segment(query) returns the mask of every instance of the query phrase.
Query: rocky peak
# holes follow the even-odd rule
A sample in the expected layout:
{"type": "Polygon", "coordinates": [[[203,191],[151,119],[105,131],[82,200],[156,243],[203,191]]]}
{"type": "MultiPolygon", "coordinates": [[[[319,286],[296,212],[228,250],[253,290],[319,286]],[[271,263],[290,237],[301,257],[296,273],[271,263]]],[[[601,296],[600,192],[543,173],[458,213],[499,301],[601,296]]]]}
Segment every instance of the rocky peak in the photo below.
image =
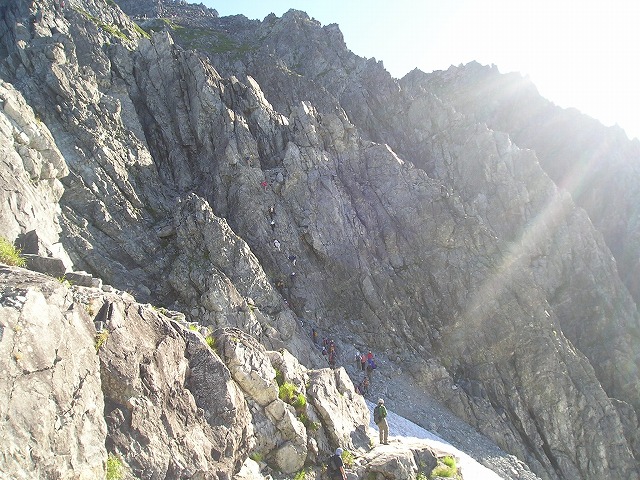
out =
{"type": "Polygon", "coordinates": [[[139,18],[158,18],[179,16],[183,17],[202,18],[217,18],[219,15],[215,9],[207,8],[203,3],[197,4],[190,3],[184,0],[119,0],[117,4],[128,16],[139,18]]]}

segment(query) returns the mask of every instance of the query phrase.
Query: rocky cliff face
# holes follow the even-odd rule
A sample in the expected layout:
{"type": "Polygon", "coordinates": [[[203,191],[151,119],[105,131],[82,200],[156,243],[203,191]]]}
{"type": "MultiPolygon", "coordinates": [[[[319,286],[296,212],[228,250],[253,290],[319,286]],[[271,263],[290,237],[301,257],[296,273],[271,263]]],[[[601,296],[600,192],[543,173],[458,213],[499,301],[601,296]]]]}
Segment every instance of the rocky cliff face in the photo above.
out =
{"type": "MultiPolygon", "coordinates": [[[[336,25],[323,27],[300,11],[253,22],[242,17],[180,16],[180,5],[172,2],[172,22],[138,18],[140,27],[114,5],[96,0],[73,0],[63,7],[56,1],[0,1],[0,38],[3,153],[1,230],[13,241],[36,229],[43,255],[65,257],[74,270],[84,270],[143,301],[178,312],[215,338],[217,354],[180,322],[133,303],[100,294],[91,316],[105,325],[110,337],[99,351],[101,392],[90,390],[99,410],[104,403],[105,418],[91,419],[92,448],[103,461],[107,451],[121,454],[136,479],[153,470],[152,478],[227,478],[237,472],[257,445],[272,467],[291,474],[341,444],[357,449],[367,445],[365,404],[328,404],[353,388],[344,372],[315,371],[326,362],[310,342],[310,327],[336,339],[344,363],[357,348],[373,348],[388,371],[430,394],[529,466],[541,479],[639,478],[637,428],[640,331],[632,281],[633,261],[617,272],[621,259],[638,259],[632,201],[619,208],[602,203],[602,190],[624,191],[633,181],[638,160],[637,145],[594,124],[604,138],[625,178],[608,175],[606,185],[593,181],[581,195],[566,187],[567,167],[552,168],[551,127],[514,129],[505,102],[483,107],[472,74],[412,74],[393,80],[380,63],[349,53],[336,25]],[[317,401],[308,415],[323,428],[310,432],[275,392],[275,369],[296,372],[289,380],[317,401]]],[[[385,393],[392,408],[405,409],[402,393],[373,382],[372,394],[385,393]]],[[[75,452],[70,465],[101,469],[75,452]]],[[[583,143],[580,156],[596,155],[593,144],[583,143]]],[[[10,284],[22,275],[12,269],[4,274],[10,284]]],[[[51,468],[64,473],[73,467],[61,464],[51,468]]]]}
{"type": "Polygon", "coordinates": [[[497,68],[483,67],[475,62],[463,67],[452,67],[445,72],[426,74],[416,71],[410,75],[415,81],[453,104],[455,108],[496,130],[507,132],[518,145],[535,150],[543,168],[559,186],[569,191],[576,202],[587,211],[596,228],[602,233],[619,266],[620,275],[636,302],[640,299],[638,280],[638,244],[636,199],[638,195],[636,179],[638,175],[637,160],[640,156],[640,142],[636,139],[630,142],[622,130],[616,127],[604,128],[596,121],[572,109],[561,109],[538,95],[534,85],[517,74],[500,75],[497,68]]]}

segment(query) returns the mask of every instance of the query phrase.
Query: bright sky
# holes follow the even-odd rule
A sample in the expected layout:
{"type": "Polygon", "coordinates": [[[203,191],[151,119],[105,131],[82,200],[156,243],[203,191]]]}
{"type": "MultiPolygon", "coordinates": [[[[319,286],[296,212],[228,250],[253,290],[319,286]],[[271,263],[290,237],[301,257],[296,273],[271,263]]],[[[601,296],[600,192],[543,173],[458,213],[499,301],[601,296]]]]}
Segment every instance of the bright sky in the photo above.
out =
{"type": "Polygon", "coordinates": [[[475,60],[484,65],[496,64],[501,73],[516,71],[529,76],[542,95],[561,107],[574,107],[608,125],[618,124],[632,137],[640,137],[640,0],[540,0],[534,1],[498,0],[201,0],[206,5],[216,9],[221,16],[243,14],[252,19],[262,19],[271,12],[279,16],[291,8],[304,11],[324,25],[338,23],[348,48],[360,56],[382,60],[387,70],[395,77],[401,77],[415,67],[427,72],[446,69],[450,66],[475,60]]]}

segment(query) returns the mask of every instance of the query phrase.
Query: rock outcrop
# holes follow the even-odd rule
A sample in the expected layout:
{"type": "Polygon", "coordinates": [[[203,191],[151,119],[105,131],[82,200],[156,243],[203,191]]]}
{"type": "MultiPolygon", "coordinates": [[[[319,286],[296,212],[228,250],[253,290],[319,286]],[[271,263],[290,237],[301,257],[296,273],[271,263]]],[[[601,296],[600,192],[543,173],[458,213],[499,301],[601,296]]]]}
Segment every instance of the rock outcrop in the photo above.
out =
{"type": "MultiPolygon", "coordinates": [[[[637,416],[640,409],[640,325],[632,279],[638,257],[631,199],[611,218],[606,208],[593,210],[604,189],[624,191],[634,180],[637,146],[618,136],[609,148],[630,155],[624,182],[592,183],[591,194],[577,195],[562,183],[568,172],[551,170],[552,155],[537,144],[533,125],[521,133],[507,129],[507,109],[482,107],[466,75],[412,73],[400,81],[392,78],[380,62],[351,54],[336,25],[323,26],[298,10],[257,22],[240,17],[221,18],[207,9],[194,18],[180,2],[119,3],[149,29],[145,31],[111,2],[75,1],[0,1],[0,80],[2,154],[0,231],[19,245],[36,244],[33,255],[60,259],[66,272],[75,271],[73,297],[60,282],[14,269],[2,269],[6,293],[17,285],[55,314],[46,361],[21,369],[15,356],[5,355],[7,380],[16,384],[52,374],[66,361],[64,388],[43,382],[42,395],[57,391],[50,415],[70,415],[64,445],[53,429],[33,432],[9,425],[17,442],[5,452],[26,451],[37,440],[40,458],[63,450],[65,461],[5,460],[18,478],[30,475],[98,476],[110,452],[137,478],[228,478],[266,468],[293,474],[341,445],[363,458],[369,446],[368,411],[350,381],[349,353],[355,344],[376,351],[388,373],[436,398],[544,479],[639,478],[637,416]],[[330,370],[311,339],[311,328],[336,340],[344,369],[330,370]],[[306,410],[279,395],[282,380],[306,400],[306,410]],[[98,356],[93,355],[93,319],[101,333],[98,356]],[[170,6],[172,22],[149,18],[170,6]],[[72,324],[75,345],[58,346],[72,324]]],[[[1,349],[16,353],[15,319],[27,325],[23,349],[37,344],[38,315],[8,293],[3,296],[1,349]]],[[[394,455],[403,472],[397,478],[414,478],[424,449],[417,447],[394,455]]],[[[389,469],[364,460],[369,473],[385,476],[389,469]]],[[[385,393],[375,374],[371,394],[385,393]]]]}
{"type": "Polygon", "coordinates": [[[433,91],[441,98],[453,104],[456,109],[496,130],[507,133],[519,146],[535,150],[543,168],[556,183],[569,191],[576,202],[587,211],[591,220],[604,237],[618,264],[621,278],[637,302],[640,298],[638,278],[638,223],[628,220],[637,217],[636,202],[639,194],[636,179],[638,175],[637,160],[640,156],[640,141],[630,141],[619,127],[604,128],[599,122],[582,114],[574,109],[562,109],[539,95],[534,85],[527,79],[516,73],[501,75],[496,66],[490,67],[472,62],[466,65],[428,74],[416,70],[407,76],[413,85],[433,91]]]}
{"type": "Polygon", "coordinates": [[[239,471],[251,453],[260,455],[274,470],[291,474],[301,470],[308,461],[317,461],[338,444],[355,451],[369,450],[369,412],[361,396],[357,395],[343,369],[309,371],[287,352],[268,351],[251,336],[237,328],[219,329],[205,336],[189,327],[182,316],[137,303],[125,292],[105,292],[96,288],[72,287],[49,277],[17,268],[0,267],[2,365],[4,392],[2,431],[6,437],[2,444],[3,474],[16,478],[63,476],[91,479],[103,473],[108,451],[117,458],[133,478],[229,478],[239,471]],[[274,364],[280,367],[283,382],[295,382],[298,394],[310,397],[307,404],[293,406],[280,398],[274,364]]]}
{"type": "Polygon", "coordinates": [[[2,398],[2,410],[0,456],[2,465],[0,477],[17,479],[36,478],[95,478],[103,475],[107,453],[105,445],[106,427],[99,363],[94,346],[95,329],[83,306],[75,302],[66,287],[52,278],[0,265],[0,338],[2,398]]]}

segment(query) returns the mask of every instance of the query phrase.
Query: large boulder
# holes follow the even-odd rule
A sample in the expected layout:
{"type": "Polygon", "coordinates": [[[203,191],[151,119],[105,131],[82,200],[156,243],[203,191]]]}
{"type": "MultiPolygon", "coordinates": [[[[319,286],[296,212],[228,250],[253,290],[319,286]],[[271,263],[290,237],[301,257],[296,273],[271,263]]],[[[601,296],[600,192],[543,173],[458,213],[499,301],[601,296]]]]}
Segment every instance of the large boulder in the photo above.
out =
{"type": "Polygon", "coordinates": [[[267,351],[253,337],[238,329],[226,328],[215,331],[217,345],[233,377],[249,398],[259,406],[254,416],[259,421],[265,418],[276,428],[274,432],[271,426],[266,425],[267,431],[273,431],[274,436],[266,441],[264,434],[260,434],[259,448],[268,449],[269,455],[267,460],[279,470],[286,473],[294,473],[303,467],[307,457],[307,434],[305,425],[300,421],[294,408],[278,397],[279,392],[276,380],[276,372],[269,357],[282,360],[282,355],[267,351]]]}
{"type": "Polygon", "coordinates": [[[373,480],[414,480],[419,473],[427,478],[437,463],[436,455],[432,448],[425,441],[415,440],[409,441],[405,440],[401,443],[381,446],[364,455],[359,461],[361,465],[358,469],[359,478],[363,477],[373,480]]]}
{"type": "Polygon", "coordinates": [[[100,367],[94,344],[95,328],[83,305],[76,303],[65,285],[46,276],[0,265],[0,437],[0,479],[65,478],[90,479],[103,477],[107,453],[105,446],[107,427],[103,415],[104,405],[100,376],[100,367]]]}
{"type": "Polygon", "coordinates": [[[369,444],[368,426],[370,417],[369,412],[363,397],[355,393],[354,388],[343,367],[336,370],[326,369],[309,371],[309,383],[307,392],[312,405],[319,415],[322,425],[330,440],[330,449],[339,447],[355,450],[359,448],[368,450],[369,444]]]}
{"type": "Polygon", "coordinates": [[[239,470],[251,447],[250,441],[253,437],[251,418],[244,396],[221,359],[208,346],[202,336],[161,315],[154,309],[118,299],[115,295],[105,295],[104,302],[111,302],[110,318],[106,320],[108,335],[99,352],[106,405],[106,416],[109,427],[109,443],[136,476],[183,478],[227,478],[239,470]]]}
{"type": "Polygon", "coordinates": [[[303,467],[307,457],[307,434],[305,425],[297,418],[294,408],[279,399],[277,399],[265,408],[266,413],[278,430],[278,444],[273,455],[275,464],[278,469],[286,473],[294,473],[303,467]]]}
{"type": "Polygon", "coordinates": [[[239,329],[226,328],[215,332],[219,351],[234,379],[240,386],[246,394],[264,408],[278,398],[278,387],[276,383],[276,373],[262,345],[252,337],[239,329]]]}

